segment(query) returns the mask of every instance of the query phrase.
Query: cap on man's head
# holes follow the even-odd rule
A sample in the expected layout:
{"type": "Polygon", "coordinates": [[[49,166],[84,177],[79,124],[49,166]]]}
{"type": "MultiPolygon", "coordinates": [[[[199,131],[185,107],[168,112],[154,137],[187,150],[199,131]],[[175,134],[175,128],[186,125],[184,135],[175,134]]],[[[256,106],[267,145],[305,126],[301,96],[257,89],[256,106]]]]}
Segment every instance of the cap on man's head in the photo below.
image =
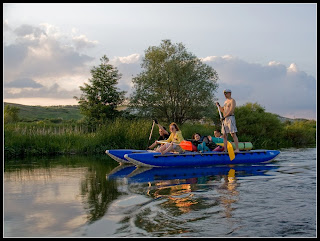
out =
{"type": "Polygon", "coordinates": [[[231,90],[229,89],[225,89],[223,93],[231,93],[231,90]]]}

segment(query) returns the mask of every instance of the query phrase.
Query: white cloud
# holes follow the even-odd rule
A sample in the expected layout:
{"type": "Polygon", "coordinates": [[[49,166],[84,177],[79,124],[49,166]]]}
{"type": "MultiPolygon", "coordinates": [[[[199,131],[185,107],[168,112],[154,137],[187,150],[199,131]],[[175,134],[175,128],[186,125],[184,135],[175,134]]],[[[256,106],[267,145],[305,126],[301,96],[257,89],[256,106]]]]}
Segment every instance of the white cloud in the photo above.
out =
{"type": "Polygon", "coordinates": [[[240,59],[232,57],[233,58],[211,57],[202,58],[207,60],[205,63],[213,67],[217,72],[219,76],[219,88],[217,94],[218,100],[222,103],[225,99],[222,93],[224,89],[228,88],[233,91],[232,95],[240,106],[248,102],[256,102],[266,108],[266,111],[289,117],[304,118],[316,118],[316,79],[312,76],[308,75],[304,72],[299,70],[296,64],[292,64],[288,67],[276,61],[270,61],[266,66],[259,64],[249,63],[240,59]]]}
{"type": "Polygon", "coordinates": [[[72,38],[73,41],[77,50],[81,50],[87,48],[95,47],[98,43],[98,41],[92,41],[88,39],[85,35],[78,35],[80,36],[76,36],[72,38]]]}
{"type": "Polygon", "coordinates": [[[201,61],[206,62],[211,62],[216,60],[220,58],[221,57],[215,56],[207,56],[209,57],[201,58],[200,57],[201,61]]]}
{"type": "Polygon", "coordinates": [[[44,30],[47,35],[52,37],[56,39],[60,38],[65,35],[61,32],[60,28],[54,25],[47,23],[42,23],[38,25],[43,29],[44,29],[44,30]]]}
{"type": "Polygon", "coordinates": [[[296,64],[295,63],[291,63],[287,70],[289,71],[287,72],[297,72],[295,73],[299,72],[296,64]]]}
{"type": "Polygon", "coordinates": [[[133,78],[137,76],[141,71],[141,67],[142,57],[140,54],[132,54],[128,56],[116,57],[114,57],[111,61],[110,59],[110,64],[114,65],[122,75],[122,78],[119,80],[118,87],[122,90],[128,91],[127,92],[126,96],[128,96],[131,94],[133,86],[132,79],[133,78]]]}
{"type": "Polygon", "coordinates": [[[270,61],[268,64],[268,66],[274,66],[281,65],[281,63],[276,61],[270,61]]]}
{"type": "Polygon", "coordinates": [[[80,96],[80,90],[75,89],[75,90],[70,91],[60,87],[58,84],[53,84],[53,85],[49,87],[35,88],[22,88],[24,89],[11,88],[8,90],[4,92],[4,99],[25,98],[47,98],[64,99],[68,97],[71,99],[74,96],[80,96]]]}
{"type": "MultiPolygon", "coordinates": [[[[293,118],[316,118],[316,79],[312,76],[308,75],[304,72],[299,70],[295,64],[292,64],[288,67],[276,61],[271,61],[266,65],[257,64],[253,63],[249,63],[237,57],[229,55],[222,56],[209,56],[202,58],[203,62],[213,67],[217,72],[219,76],[218,82],[219,86],[216,95],[219,101],[223,103],[225,99],[222,91],[227,88],[231,89],[233,92],[232,96],[236,99],[238,105],[242,105],[248,102],[257,103],[266,108],[266,111],[293,118]]],[[[116,57],[111,61],[119,70],[123,75],[119,85],[120,88],[130,92],[132,91],[132,78],[142,71],[140,65],[142,59],[140,55],[139,61],[131,63],[126,60],[133,59],[134,54],[124,57],[116,57]]]]}
{"type": "MultiPolygon", "coordinates": [[[[217,72],[219,76],[218,82],[219,86],[216,95],[219,101],[223,103],[225,99],[223,94],[223,90],[228,88],[234,91],[232,95],[236,100],[238,105],[242,105],[248,102],[257,103],[264,107],[267,112],[275,113],[283,116],[299,118],[316,118],[316,79],[312,76],[308,75],[304,72],[299,70],[296,64],[292,64],[288,67],[277,61],[270,61],[267,65],[263,65],[254,63],[249,63],[237,57],[228,55],[222,56],[208,56],[200,59],[205,63],[213,67],[217,72]]],[[[131,92],[133,87],[131,81],[132,77],[136,76],[141,70],[140,64],[141,59],[133,64],[125,64],[120,60],[129,59],[131,55],[126,57],[119,57],[112,59],[120,71],[124,76],[122,82],[119,86],[131,92]]]]}
{"type": "Polygon", "coordinates": [[[6,87],[13,88],[39,88],[43,87],[42,85],[31,79],[27,78],[20,78],[22,79],[17,79],[11,82],[6,84],[6,87]]]}
{"type": "Polygon", "coordinates": [[[229,60],[234,59],[236,58],[230,55],[225,55],[221,57],[223,58],[221,59],[229,60]]]}
{"type": "MultiPolygon", "coordinates": [[[[94,58],[82,53],[85,48],[93,47],[99,43],[88,38],[74,29],[67,34],[62,33],[57,27],[49,24],[44,24],[37,26],[22,25],[15,29],[11,28],[8,22],[4,21],[4,39],[11,34],[10,39],[15,36],[14,42],[4,42],[4,98],[30,97],[65,98],[80,94],[79,88],[90,76],[91,64],[94,58]]],[[[289,117],[304,118],[316,118],[316,79],[300,70],[296,64],[292,63],[289,67],[274,60],[264,65],[248,62],[232,55],[210,56],[202,58],[203,62],[211,66],[219,73],[219,88],[216,95],[220,102],[224,102],[223,89],[229,88],[233,91],[232,96],[236,99],[238,106],[249,102],[256,102],[265,107],[266,111],[289,117]]],[[[118,56],[111,59],[109,63],[117,67],[122,76],[117,86],[122,90],[132,92],[132,78],[138,75],[141,71],[142,54],[135,53],[127,56],[118,56]]]]}
{"type": "Polygon", "coordinates": [[[134,54],[132,54],[128,56],[120,57],[115,57],[111,60],[110,61],[111,64],[119,65],[120,64],[133,64],[137,63],[141,61],[141,55],[136,53],[134,54]]]}
{"type": "Polygon", "coordinates": [[[204,62],[220,62],[228,60],[234,60],[232,59],[236,60],[237,58],[231,55],[226,55],[222,56],[208,56],[203,58],[199,58],[204,62]]]}
{"type": "Polygon", "coordinates": [[[90,68],[89,64],[94,60],[94,58],[81,53],[80,50],[91,47],[98,42],[90,41],[85,35],[81,35],[72,39],[71,34],[62,33],[58,27],[45,23],[38,26],[28,25],[24,24],[12,30],[8,25],[6,33],[10,34],[14,34],[15,38],[13,42],[4,44],[4,96],[7,98],[22,97],[41,97],[50,97],[64,98],[67,96],[73,97],[74,93],[78,93],[80,85],[87,80],[90,75],[90,68]],[[73,46],[75,40],[77,46],[73,46]],[[36,87],[39,89],[31,89],[36,87]],[[20,92],[17,88],[20,88],[20,92]]]}

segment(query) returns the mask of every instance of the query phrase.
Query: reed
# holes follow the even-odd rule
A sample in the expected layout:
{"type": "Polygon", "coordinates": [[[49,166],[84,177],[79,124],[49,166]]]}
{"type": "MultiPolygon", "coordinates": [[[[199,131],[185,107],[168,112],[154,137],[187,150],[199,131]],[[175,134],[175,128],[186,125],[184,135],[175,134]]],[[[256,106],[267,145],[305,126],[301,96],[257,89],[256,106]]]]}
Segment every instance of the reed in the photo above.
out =
{"type": "MultiPolygon", "coordinates": [[[[110,120],[101,125],[94,126],[89,126],[80,122],[72,123],[47,123],[43,122],[31,123],[6,124],[4,128],[4,145],[5,157],[36,155],[82,154],[104,154],[106,149],[146,149],[152,125],[152,120],[140,119],[129,120],[124,118],[119,118],[112,121],[110,120]]],[[[264,136],[254,135],[248,133],[238,134],[239,141],[251,141],[255,149],[264,148],[278,148],[299,145],[306,145],[315,144],[315,126],[312,122],[309,129],[305,129],[306,125],[302,123],[300,123],[285,126],[274,135],[269,134],[264,136]]],[[[180,128],[185,139],[191,138],[193,133],[197,132],[203,135],[212,135],[216,126],[202,124],[184,123],[180,128]]],[[[159,137],[158,131],[158,127],[155,125],[150,143],[159,137]]],[[[168,129],[169,129],[169,123],[160,123],[168,129]]]]}
{"type": "MultiPolygon", "coordinates": [[[[135,149],[146,149],[152,125],[152,120],[139,119],[133,120],[129,120],[120,118],[113,121],[109,120],[102,125],[95,127],[96,132],[89,132],[89,128],[83,124],[55,124],[51,123],[49,124],[41,122],[35,123],[29,123],[7,124],[4,129],[5,151],[5,156],[49,155],[66,154],[103,154],[108,149],[118,149],[122,148],[135,149]]],[[[183,131],[185,138],[190,138],[194,132],[201,132],[205,134],[213,133],[213,130],[202,125],[186,124],[180,127],[183,131]]],[[[159,137],[158,128],[155,124],[151,141],[155,140],[159,137]]],[[[163,123],[167,128],[170,124],[163,123]]]]}

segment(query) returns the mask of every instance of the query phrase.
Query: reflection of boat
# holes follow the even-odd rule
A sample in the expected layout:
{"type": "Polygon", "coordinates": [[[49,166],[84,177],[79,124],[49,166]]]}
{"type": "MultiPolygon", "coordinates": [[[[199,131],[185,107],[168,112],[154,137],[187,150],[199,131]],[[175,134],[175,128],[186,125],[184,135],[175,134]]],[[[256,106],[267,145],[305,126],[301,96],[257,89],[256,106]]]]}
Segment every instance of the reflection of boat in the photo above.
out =
{"type": "Polygon", "coordinates": [[[265,162],[269,161],[276,157],[280,152],[276,150],[252,150],[250,151],[241,151],[235,154],[235,158],[231,162],[228,153],[210,151],[202,153],[194,152],[186,152],[181,154],[169,153],[162,155],[160,153],[156,152],[130,153],[123,156],[132,163],[138,166],[159,167],[191,166],[219,165],[242,164],[247,164],[265,162]]]}
{"type": "Polygon", "coordinates": [[[115,168],[109,173],[107,174],[106,178],[109,180],[119,178],[123,178],[125,177],[134,171],[137,168],[133,165],[120,165],[115,168]]]}
{"type": "Polygon", "coordinates": [[[224,166],[216,166],[194,167],[164,167],[158,168],[140,167],[136,168],[133,166],[125,166],[117,173],[113,173],[112,175],[108,175],[109,179],[112,178],[120,178],[127,177],[129,183],[138,183],[169,180],[178,179],[189,179],[206,176],[222,175],[226,175],[230,174],[230,169],[234,172],[236,177],[246,176],[267,175],[266,171],[278,168],[277,166],[259,164],[261,165],[246,165],[224,166]],[[125,177],[123,173],[128,173],[125,177]]]}
{"type": "Polygon", "coordinates": [[[136,175],[131,175],[130,173],[131,178],[128,178],[128,182],[148,182],[164,180],[181,179],[189,179],[206,176],[223,175],[228,175],[231,169],[235,171],[235,176],[239,177],[243,176],[247,176],[266,175],[265,172],[269,170],[277,168],[276,166],[258,165],[260,166],[251,166],[247,165],[243,166],[238,165],[233,167],[225,166],[187,167],[171,167],[146,169],[146,171],[142,172],[141,171],[136,175]]]}

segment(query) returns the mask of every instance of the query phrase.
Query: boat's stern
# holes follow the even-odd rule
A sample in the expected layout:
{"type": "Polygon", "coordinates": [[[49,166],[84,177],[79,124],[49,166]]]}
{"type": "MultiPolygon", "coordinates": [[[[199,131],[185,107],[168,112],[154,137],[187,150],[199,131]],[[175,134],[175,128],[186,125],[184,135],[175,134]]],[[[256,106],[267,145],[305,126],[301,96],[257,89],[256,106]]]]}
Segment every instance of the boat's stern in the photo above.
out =
{"type": "Polygon", "coordinates": [[[130,162],[124,158],[124,155],[128,153],[130,153],[133,151],[131,150],[106,150],[105,153],[110,157],[116,161],[120,164],[130,164],[130,162]]]}

